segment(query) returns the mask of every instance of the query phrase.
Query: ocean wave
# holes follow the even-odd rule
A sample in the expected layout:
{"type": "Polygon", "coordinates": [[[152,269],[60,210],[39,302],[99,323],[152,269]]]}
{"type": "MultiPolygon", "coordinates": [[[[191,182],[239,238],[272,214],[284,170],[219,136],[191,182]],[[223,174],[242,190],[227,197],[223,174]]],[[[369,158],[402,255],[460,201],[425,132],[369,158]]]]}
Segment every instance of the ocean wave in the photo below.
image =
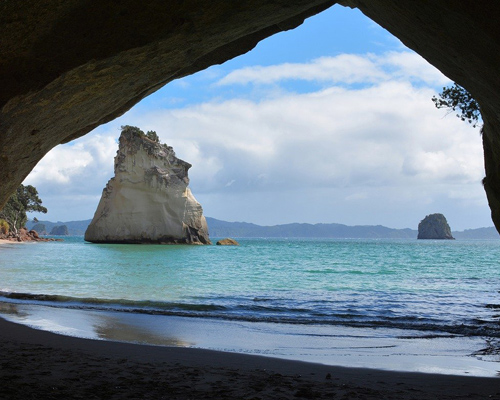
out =
{"type": "Polygon", "coordinates": [[[219,299],[223,304],[217,304],[208,298],[198,298],[196,303],[141,300],[91,298],[82,298],[60,295],[23,293],[0,291],[0,302],[41,305],[50,307],[85,310],[123,312],[141,314],[174,316],[219,319],[254,322],[312,325],[333,325],[364,328],[389,328],[427,332],[420,337],[431,337],[435,335],[479,336],[500,338],[500,328],[497,319],[486,320],[475,318],[457,323],[427,317],[411,315],[387,315],[382,312],[375,314],[347,308],[329,309],[323,304],[311,304],[307,307],[283,299],[261,298],[242,299],[228,298],[219,299]]]}

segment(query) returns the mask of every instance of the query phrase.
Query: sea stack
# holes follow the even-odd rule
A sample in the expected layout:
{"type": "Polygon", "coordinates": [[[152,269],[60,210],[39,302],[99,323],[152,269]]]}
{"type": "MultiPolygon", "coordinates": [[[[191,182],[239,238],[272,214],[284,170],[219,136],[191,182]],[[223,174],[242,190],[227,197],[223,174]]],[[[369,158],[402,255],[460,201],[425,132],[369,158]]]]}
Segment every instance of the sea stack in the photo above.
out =
{"type": "Polygon", "coordinates": [[[436,213],[428,215],[419,223],[418,228],[418,235],[417,239],[445,239],[452,240],[454,239],[452,235],[450,227],[448,224],[446,219],[443,214],[436,213]]]}
{"type": "Polygon", "coordinates": [[[201,205],[197,202],[188,187],[189,182],[188,171],[192,165],[176,157],[172,147],[160,143],[156,132],[145,133],[136,127],[123,126],[114,167],[115,176],[110,179],[103,191],[102,196],[92,221],[85,233],[85,241],[97,243],[147,243],[170,244],[210,244],[208,229],[201,205]]]}

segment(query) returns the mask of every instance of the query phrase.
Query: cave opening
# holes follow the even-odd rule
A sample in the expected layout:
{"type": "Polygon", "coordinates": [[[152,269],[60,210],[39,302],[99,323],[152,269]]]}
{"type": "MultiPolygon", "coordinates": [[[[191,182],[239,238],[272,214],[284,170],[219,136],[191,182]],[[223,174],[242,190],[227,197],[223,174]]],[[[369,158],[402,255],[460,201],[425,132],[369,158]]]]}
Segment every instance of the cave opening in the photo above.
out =
{"type": "Polygon", "coordinates": [[[25,181],[37,187],[49,209],[49,218],[61,221],[91,219],[105,182],[111,177],[120,125],[136,125],[145,130],[156,130],[163,141],[173,146],[178,156],[193,164],[190,174],[193,191],[204,207],[206,215],[222,220],[250,222],[265,225],[299,222],[333,222],[351,225],[385,225],[395,228],[414,228],[423,217],[432,212],[444,212],[455,230],[491,226],[488,206],[480,182],[484,174],[481,141],[475,130],[434,108],[430,98],[451,81],[388,32],[367,18],[359,11],[337,5],[307,20],[299,27],[267,38],[249,52],[224,63],[170,83],[142,101],[124,115],[77,140],[56,148],[43,159],[25,181]]]}
{"type": "MultiPolygon", "coordinates": [[[[320,20],[312,18],[296,30],[273,36],[248,54],[248,64],[240,64],[245,56],[171,83],[123,116],[80,139],[53,150],[30,175],[48,206],[67,213],[58,220],[79,219],[77,212],[94,211],[102,187],[110,176],[120,125],[130,124],[155,131],[185,159],[195,165],[191,177],[193,190],[210,216],[268,224],[295,221],[387,224],[396,227],[414,226],[433,207],[457,207],[452,214],[461,216],[462,226],[446,211],[453,229],[487,225],[489,218],[480,182],[483,176],[480,139],[474,130],[434,109],[430,98],[448,80],[369,21],[363,28],[348,23],[340,39],[332,36],[336,30],[319,32],[299,45],[298,37],[272,44],[320,20]],[[358,36],[376,40],[376,47],[345,50],[339,45],[358,36]],[[333,47],[326,52],[315,53],[317,45],[327,43],[333,47]],[[53,192],[55,200],[44,195],[53,192]]],[[[2,312],[10,317],[47,323],[42,329],[73,332],[82,327],[87,337],[123,340],[143,340],[156,344],[195,346],[194,332],[211,337],[210,348],[227,349],[229,339],[244,337],[250,332],[257,333],[241,352],[259,352],[259,344],[278,342],[277,348],[294,336],[300,353],[304,337],[320,337],[313,360],[323,360],[334,336],[338,334],[338,320],[353,320],[372,334],[359,348],[391,349],[379,357],[392,362],[398,354],[406,364],[415,348],[425,357],[428,343],[453,361],[436,367],[441,371],[466,374],[473,373],[497,374],[489,368],[478,372],[469,362],[472,350],[484,349],[484,335],[497,335],[498,241],[464,248],[458,253],[454,244],[409,244],[403,253],[399,243],[388,242],[318,241],[283,241],[254,240],[253,260],[239,259],[232,252],[209,246],[201,248],[103,246],[81,245],[79,251],[67,252],[53,243],[50,263],[42,262],[33,270],[21,248],[8,250],[17,256],[1,258],[5,276],[2,293],[13,287],[24,289],[2,312]],[[278,334],[241,323],[255,317],[254,310],[264,310],[273,322],[291,316],[292,324],[278,334]],[[174,334],[167,335],[163,318],[147,318],[152,306],[159,315],[175,315],[174,334]],[[419,337],[404,336],[411,347],[391,353],[401,342],[400,329],[416,328],[419,337]],[[224,330],[230,313],[237,316],[235,326],[251,326],[247,331],[224,330]],[[213,323],[194,318],[183,320],[177,316],[201,316],[214,316],[213,323]],[[428,330],[446,335],[421,335],[422,317],[428,330]],[[385,325],[390,334],[379,336],[381,320],[385,325]],[[458,364],[455,349],[456,341],[463,356],[458,364]],[[287,267],[291,265],[300,272],[292,278],[287,267]],[[316,327],[326,311],[326,326],[316,327]],[[214,295],[222,284],[226,297],[214,295]],[[121,312],[141,309],[140,316],[121,312]],[[117,299],[123,288],[129,298],[117,299]],[[52,307],[36,307],[47,300],[52,307]],[[452,308],[442,306],[447,301],[454,301],[452,308]],[[167,250],[174,263],[164,257],[167,250]],[[191,257],[205,251],[205,257],[191,257]],[[75,312],[71,302],[80,304],[75,312]],[[162,272],[150,274],[155,267],[162,272]],[[317,280],[320,273],[328,279],[317,280]]],[[[339,12],[338,27],[360,12],[336,7],[317,16],[331,23],[339,12]]],[[[346,341],[337,346],[343,355],[354,336],[352,326],[343,325],[346,341]]],[[[494,341],[478,358],[497,354],[494,341]]],[[[193,29],[187,21],[175,20],[184,33],[193,29]]],[[[27,249],[40,260],[45,256],[32,247],[27,249]]],[[[31,129],[34,144],[41,130],[31,129]]],[[[374,367],[373,358],[368,354],[366,366],[374,367]]],[[[110,119],[112,112],[100,117],[110,119]]],[[[130,88],[138,83],[131,79],[130,88]]],[[[352,359],[359,359],[355,350],[352,359]]]]}

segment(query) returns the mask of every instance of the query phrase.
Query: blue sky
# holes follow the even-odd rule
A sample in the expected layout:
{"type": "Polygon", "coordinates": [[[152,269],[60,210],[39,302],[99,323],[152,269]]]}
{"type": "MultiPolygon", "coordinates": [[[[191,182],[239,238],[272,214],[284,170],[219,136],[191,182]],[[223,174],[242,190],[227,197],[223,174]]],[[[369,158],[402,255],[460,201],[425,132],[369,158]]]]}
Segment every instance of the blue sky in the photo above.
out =
{"type": "Polygon", "coordinates": [[[351,225],[384,225],[396,228],[415,227],[427,214],[441,212],[446,216],[452,228],[458,230],[492,225],[485,195],[480,183],[484,172],[479,132],[445,111],[435,109],[430,97],[451,82],[419,56],[407,49],[394,37],[357,11],[337,5],[317,16],[311,18],[295,30],[281,33],[265,40],[247,54],[169,84],[144,100],[123,116],[66,145],[58,146],[41,161],[25,182],[36,186],[49,211],[46,218],[56,222],[92,218],[104,186],[113,175],[113,162],[121,125],[135,125],[144,130],[156,130],[162,141],[172,146],[179,157],[193,164],[190,174],[192,192],[204,208],[205,215],[229,221],[243,221],[266,225],[295,222],[324,223],[336,222],[351,225]]]}

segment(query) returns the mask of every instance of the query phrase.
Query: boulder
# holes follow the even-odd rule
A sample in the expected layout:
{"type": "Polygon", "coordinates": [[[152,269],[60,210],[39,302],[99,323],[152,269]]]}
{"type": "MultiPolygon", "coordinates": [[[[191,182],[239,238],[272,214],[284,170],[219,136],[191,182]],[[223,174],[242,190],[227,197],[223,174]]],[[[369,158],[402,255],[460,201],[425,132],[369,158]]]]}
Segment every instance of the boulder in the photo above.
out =
{"type": "Polygon", "coordinates": [[[191,164],[177,158],[172,147],[160,143],[155,135],[146,134],[136,127],[127,126],[123,127],[119,142],[119,147],[115,160],[115,176],[111,178],[104,189],[94,217],[85,233],[85,240],[96,243],[147,243],[170,244],[210,244],[208,229],[201,205],[196,200],[188,187],[189,182],[188,173],[191,164]]]}
{"type": "Polygon", "coordinates": [[[436,213],[428,215],[419,223],[418,228],[418,235],[417,239],[454,239],[452,235],[451,230],[448,224],[446,219],[443,214],[436,213]]]}
{"type": "Polygon", "coordinates": [[[226,239],[222,239],[216,242],[216,245],[239,245],[239,244],[236,240],[229,238],[224,238],[226,239]]]}

